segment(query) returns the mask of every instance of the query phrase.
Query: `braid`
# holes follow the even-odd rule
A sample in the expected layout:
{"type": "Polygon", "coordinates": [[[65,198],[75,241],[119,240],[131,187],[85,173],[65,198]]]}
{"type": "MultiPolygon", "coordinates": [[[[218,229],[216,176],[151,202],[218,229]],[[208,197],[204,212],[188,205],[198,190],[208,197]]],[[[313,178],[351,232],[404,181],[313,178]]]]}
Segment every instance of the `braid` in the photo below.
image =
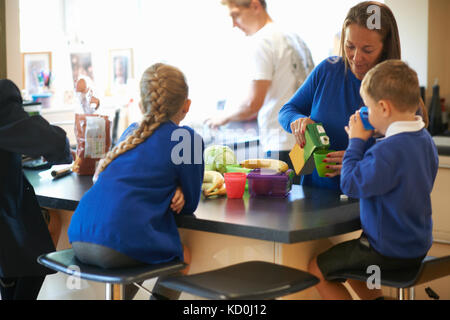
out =
{"type": "Polygon", "coordinates": [[[115,159],[126,152],[135,148],[153,134],[160,125],[170,120],[170,118],[178,112],[186,99],[188,94],[188,88],[183,74],[176,68],[159,63],[152,66],[145,71],[141,80],[141,102],[145,112],[144,117],[139,127],[125,140],[115,147],[106,155],[101,164],[100,173],[115,159]]]}

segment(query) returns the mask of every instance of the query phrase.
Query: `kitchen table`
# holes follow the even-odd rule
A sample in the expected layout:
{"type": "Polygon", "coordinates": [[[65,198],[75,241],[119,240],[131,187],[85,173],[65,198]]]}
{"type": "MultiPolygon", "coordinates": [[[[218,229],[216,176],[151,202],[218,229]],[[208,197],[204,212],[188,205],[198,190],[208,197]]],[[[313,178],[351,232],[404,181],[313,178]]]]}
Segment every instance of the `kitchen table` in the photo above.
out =
{"type": "MultiPolygon", "coordinates": [[[[306,270],[308,262],[313,256],[331,245],[328,238],[360,230],[359,209],[358,201],[341,197],[339,193],[331,190],[311,188],[294,185],[289,195],[285,198],[255,198],[244,195],[244,199],[229,199],[222,197],[211,199],[202,198],[194,215],[176,215],[175,217],[183,243],[189,247],[192,255],[190,274],[204,271],[247,260],[265,260],[306,270]]],[[[58,250],[68,246],[66,231],[72,214],[84,194],[92,185],[91,176],[79,176],[74,173],[56,180],[51,179],[51,169],[43,171],[25,170],[25,175],[33,186],[40,205],[59,213],[64,216],[63,231],[59,241],[65,244],[58,244],[58,250]]],[[[318,299],[315,289],[309,289],[289,297],[318,299]]]]}

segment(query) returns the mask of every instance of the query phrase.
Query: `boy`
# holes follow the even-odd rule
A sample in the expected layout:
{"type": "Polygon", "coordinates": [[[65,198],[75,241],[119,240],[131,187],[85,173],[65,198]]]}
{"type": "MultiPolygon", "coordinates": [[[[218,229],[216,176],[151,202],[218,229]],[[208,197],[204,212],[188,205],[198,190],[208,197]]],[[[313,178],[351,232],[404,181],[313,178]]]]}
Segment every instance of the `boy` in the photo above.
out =
{"type": "MultiPolygon", "coordinates": [[[[310,261],[309,270],[322,280],[316,287],[324,299],[352,299],[342,283],[327,281],[327,274],[345,269],[366,270],[369,265],[377,265],[380,269],[382,278],[383,270],[396,269],[419,266],[432,244],[432,225],[430,196],[438,168],[438,157],[435,145],[425,126],[421,117],[415,115],[421,100],[417,73],[400,60],[388,60],[378,65],[368,72],[363,80],[360,93],[369,110],[369,121],[378,133],[384,136],[366,150],[367,140],[373,136],[374,131],[365,130],[358,111],[352,115],[346,128],[350,141],[344,157],[341,181],[342,192],[351,197],[360,199],[360,216],[363,233],[361,238],[338,244],[310,261]]],[[[363,281],[347,280],[361,299],[371,299],[382,298],[381,289],[371,290],[363,281]]]]}

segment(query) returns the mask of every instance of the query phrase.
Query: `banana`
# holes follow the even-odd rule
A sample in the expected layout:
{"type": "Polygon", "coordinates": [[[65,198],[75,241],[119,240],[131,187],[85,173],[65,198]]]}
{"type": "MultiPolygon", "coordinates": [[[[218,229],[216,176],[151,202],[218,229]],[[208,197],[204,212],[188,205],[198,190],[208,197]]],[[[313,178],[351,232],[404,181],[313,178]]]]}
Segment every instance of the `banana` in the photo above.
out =
{"type": "Polygon", "coordinates": [[[207,195],[207,196],[220,195],[226,195],[226,188],[225,184],[220,187],[220,188],[215,191],[208,194],[207,195]]]}
{"type": "Polygon", "coordinates": [[[216,171],[205,171],[204,173],[204,177],[202,186],[202,190],[206,196],[209,196],[213,191],[217,189],[221,189],[224,184],[224,179],[222,175],[222,174],[216,171]]]}
{"type": "Polygon", "coordinates": [[[261,168],[274,170],[278,172],[286,172],[289,168],[287,163],[283,161],[274,159],[250,159],[242,162],[240,164],[242,167],[252,169],[256,169],[261,168]]]}

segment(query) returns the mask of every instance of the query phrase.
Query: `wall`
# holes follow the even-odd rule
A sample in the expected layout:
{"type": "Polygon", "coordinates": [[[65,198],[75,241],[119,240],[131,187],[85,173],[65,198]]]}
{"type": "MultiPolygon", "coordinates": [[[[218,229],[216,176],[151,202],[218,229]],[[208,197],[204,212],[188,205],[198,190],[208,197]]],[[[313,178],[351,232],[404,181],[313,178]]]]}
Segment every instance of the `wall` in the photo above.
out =
{"type": "Polygon", "coordinates": [[[406,61],[418,73],[420,85],[427,86],[428,76],[428,33],[429,15],[428,6],[429,0],[386,0],[385,2],[392,10],[397,21],[400,35],[402,54],[402,60],[406,61]]]}
{"type": "Polygon", "coordinates": [[[5,29],[6,25],[5,20],[5,0],[0,0],[0,79],[6,77],[7,68],[6,67],[6,34],[5,29]]]}
{"type": "Polygon", "coordinates": [[[441,97],[446,98],[447,104],[448,106],[450,102],[450,19],[450,0],[429,0],[429,10],[430,14],[429,33],[428,60],[428,97],[430,98],[432,93],[431,90],[434,83],[435,79],[439,80],[441,97]]]}
{"type": "Polygon", "coordinates": [[[5,0],[6,24],[6,47],[7,69],[7,78],[13,81],[20,88],[22,84],[22,61],[20,47],[20,37],[19,8],[19,0],[5,0]]]}
{"type": "MultiPolygon", "coordinates": [[[[402,44],[403,59],[409,62],[412,67],[418,72],[421,85],[426,86],[430,91],[435,78],[439,78],[442,94],[450,103],[450,63],[448,58],[450,54],[450,45],[446,38],[450,33],[450,0],[385,0],[386,4],[393,10],[398,22],[402,44]]],[[[19,11],[19,0],[0,0],[1,3],[5,3],[6,16],[7,56],[7,75],[20,86],[22,82],[22,64],[19,34],[20,34],[19,11]]],[[[273,14],[275,18],[281,13],[273,8],[273,14]]]]}

